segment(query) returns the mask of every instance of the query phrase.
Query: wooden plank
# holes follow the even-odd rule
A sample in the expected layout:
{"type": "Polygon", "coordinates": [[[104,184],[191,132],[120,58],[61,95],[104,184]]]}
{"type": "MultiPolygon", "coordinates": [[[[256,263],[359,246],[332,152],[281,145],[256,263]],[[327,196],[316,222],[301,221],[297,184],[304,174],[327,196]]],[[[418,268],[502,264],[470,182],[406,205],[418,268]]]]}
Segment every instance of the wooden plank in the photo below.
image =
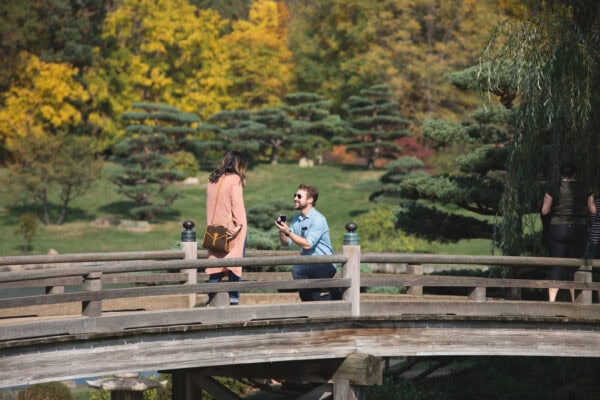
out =
{"type": "Polygon", "coordinates": [[[259,267],[269,267],[278,265],[336,263],[345,263],[348,259],[343,255],[313,256],[309,257],[299,256],[271,257],[258,257],[188,260],[148,261],[123,261],[115,264],[105,265],[95,265],[76,267],[64,269],[51,269],[16,271],[4,272],[0,274],[0,282],[8,282],[24,280],[83,275],[92,272],[101,272],[104,274],[159,270],[169,270],[196,269],[214,267],[225,267],[233,265],[259,267]]]}
{"type": "Polygon", "coordinates": [[[357,399],[350,387],[349,381],[346,379],[333,379],[333,400],[357,400],[357,399]]]}
{"type": "Polygon", "coordinates": [[[386,275],[381,277],[375,277],[371,276],[362,278],[362,286],[366,287],[389,286],[459,287],[493,287],[497,288],[502,287],[539,288],[557,287],[566,289],[571,288],[583,290],[600,290],[600,282],[586,282],[564,281],[540,280],[512,279],[506,279],[456,276],[430,275],[392,274],[374,274],[377,275],[386,275]]]}
{"type": "MultiPolygon", "coordinates": [[[[407,266],[407,273],[413,275],[423,275],[423,269],[422,265],[418,264],[412,264],[407,266]]],[[[407,293],[413,295],[423,295],[423,287],[421,286],[411,286],[407,288],[407,293]]]]}
{"type": "Polygon", "coordinates": [[[348,290],[343,291],[343,299],[351,303],[352,305],[352,316],[360,316],[360,289],[361,285],[360,266],[360,246],[350,245],[343,245],[343,253],[347,256],[348,260],[344,265],[343,270],[343,277],[350,280],[351,284],[348,290]]]}
{"type": "Polygon", "coordinates": [[[490,300],[480,303],[469,301],[464,297],[462,301],[458,295],[456,300],[450,300],[446,297],[439,301],[432,300],[426,301],[413,299],[381,301],[363,301],[361,305],[363,311],[362,315],[392,317],[402,315],[420,315],[435,318],[442,316],[447,316],[451,318],[462,316],[466,317],[503,318],[508,321],[513,320],[535,320],[539,318],[563,318],[567,320],[582,320],[596,323],[600,318],[600,305],[579,306],[571,303],[526,301],[496,301],[490,300]]]}
{"type": "MultiPolygon", "coordinates": [[[[116,314],[107,314],[98,318],[69,317],[60,319],[0,321],[0,348],[10,345],[10,341],[30,338],[126,331],[134,329],[154,329],[158,332],[168,326],[228,323],[246,323],[260,321],[273,321],[312,318],[338,318],[350,316],[350,304],[345,302],[333,301],[325,302],[293,303],[275,306],[271,305],[239,306],[225,309],[207,308],[199,308],[191,310],[171,310],[116,314]]],[[[465,301],[447,301],[442,302],[434,301],[383,301],[362,303],[365,318],[393,318],[431,320],[489,319],[493,320],[534,322],[540,320],[555,322],[579,321],[587,323],[593,323],[600,319],[600,306],[575,306],[569,303],[529,302],[496,302],[476,303],[465,301]]]]}
{"type": "Polygon", "coordinates": [[[259,362],[280,362],[296,360],[314,360],[346,357],[355,352],[367,353],[376,357],[493,355],[579,357],[600,357],[600,331],[579,325],[561,324],[555,326],[531,323],[520,327],[508,325],[504,322],[482,324],[478,321],[464,321],[460,323],[447,321],[430,321],[419,323],[412,321],[370,321],[365,319],[354,323],[350,321],[329,323],[325,321],[245,327],[242,334],[231,326],[201,330],[166,331],[162,334],[150,335],[124,335],[121,339],[104,337],[93,338],[49,346],[31,346],[3,350],[0,354],[0,387],[13,386],[55,380],[64,380],[90,376],[100,376],[129,371],[133,372],[162,369],[181,369],[234,364],[251,364],[259,362]]]}
{"type": "Polygon", "coordinates": [[[26,296],[14,298],[0,299],[0,309],[15,307],[83,301],[99,301],[109,299],[153,296],[183,294],[191,294],[236,291],[271,290],[297,290],[303,288],[314,288],[349,287],[350,283],[349,279],[311,279],[309,280],[300,280],[269,282],[236,282],[208,283],[193,285],[182,284],[178,285],[168,285],[152,287],[143,287],[112,289],[108,289],[92,292],[77,292],[31,296],[26,296]]]}
{"type": "Polygon", "coordinates": [[[182,259],[184,255],[183,251],[175,250],[170,250],[166,251],[150,251],[128,252],[83,253],[62,254],[48,255],[14,256],[8,256],[0,257],[0,265],[4,266],[9,265],[44,264],[69,263],[97,262],[102,261],[144,260],[169,260],[182,259]]]}
{"type": "Polygon", "coordinates": [[[238,323],[246,323],[260,321],[275,321],[314,318],[350,316],[350,304],[342,301],[329,301],[327,302],[295,303],[274,306],[270,305],[244,306],[230,307],[223,309],[205,307],[188,310],[169,310],[116,314],[106,314],[101,317],[93,318],[70,316],[59,319],[46,319],[7,321],[0,320],[0,349],[12,346],[11,341],[32,338],[48,338],[69,335],[92,335],[96,333],[115,332],[123,332],[134,329],[150,329],[150,331],[162,331],[166,327],[192,325],[238,323]]]}
{"type": "MultiPolygon", "coordinates": [[[[128,273],[104,274],[102,279],[104,284],[141,283],[183,282],[187,280],[187,274],[178,272],[154,272],[149,274],[139,273],[128,273]]],[[[83,281],[82,276],[73,276],[69,277],[65,277],[8,282],[0,283],[0,289],[15,288],[46,287],[47,286],[60,286],[81,285],[83,281]]],[[[243,272],[243,281],[282,281],[291,279],[291,272],[243,272]]],[[[199,281],[204,281],[208,280],[208,275],[203,273],[198,274],[199,281]]]]}
{"type": "MultiPolygon", "coordinates": [[[[575,267],[580,267],[584,261],[580,259],[540,257],[502,256],[460,255],[427,254],[411,253],[368,253],[361,253],[361,263],[391,263],[447,265],[448,264],[463,264],[465,268],[496,265],[503,266],[526,266],[544,268],[556,266],[575,267]]],[[[600,260],[593,260],[591,264],[594,268],[600,268],[600,260]]]]}
{"type": "Polygon", "coordinates": [[[41,279],[21,281],[17,281],[0,283],[0,289],[19,288],[47,287],[50,286],[60,286],[81,285],[83,281],[83,276],[74,276],[72,277],[63,277],[57,278],[41,279]]]}
{"type": "Polygon", "coordinates": [[[105,274],[102,278],[103,284],[135,283],[150,283],[181,282],[181,283],[186,281],[188,277],[186,273],[167,273],[155,272],[157,273],[143,274],[105,274]]]}

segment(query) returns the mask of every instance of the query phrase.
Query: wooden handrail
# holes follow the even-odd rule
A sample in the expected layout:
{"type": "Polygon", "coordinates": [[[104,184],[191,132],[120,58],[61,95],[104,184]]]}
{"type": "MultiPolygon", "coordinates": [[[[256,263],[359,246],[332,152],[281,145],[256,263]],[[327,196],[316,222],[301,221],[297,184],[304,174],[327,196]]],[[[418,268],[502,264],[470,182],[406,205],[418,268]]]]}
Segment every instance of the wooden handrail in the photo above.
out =
{"type": "MultiPolygon", "coordinates": [[[[580,267],[585,261],[581,259],[568,258],[533,257],[513,256],[491,256],[469,255],[452,255],[430,254],[408,253],[381,253],[367,252],[361,254],[361,262],[366,263],[392,263],[445,265],[452,264],[474,265],[478,266],[485,265],[503,266],[540,267],[545,268],[558,266],[563,267],[580,267]]],[[[600,268],[600,260],[588,260],[593,267],[600,268]]]]}
{"type": "MultiPolygon", "coordinates": [[[[306,288],[341,288],[346,293],[344,299],[352,304],[352,315],[360,315],[360,294],[357,287],[396,286],[410,287],[409,294],[417,297],[423,294],[422,287],[463,287],[472,290],[471,300],[486,301],[486,288],[545,288],[554,287],[574,289],[590,293],[600,289],[600,283],[594,283],[586,274],[591,274],[591,267],[600,267],[600,261],[585,262],[579,259],[564,259],[541,257],[474,256],[403,253],[360,253],[360,246],[348,246],[344,252],[328,256],[301,256],[288,251],[278,252],[266,252],[267,257],[256,251],[244,258],[219,259],[207,259],[203,255],[192,253],[191,259],[185,259],[182,251],[89,254],[10,257],[0,258],[0,265],[7,265],[8,259],[20,266],[42,261],[56,266],[39,269],[0,272],[0,288],[11,288],[45,286],[47,294],[0,299],[0,309],[74,302],[94,305],[94,312],[88,311],[88,315],[101,315],[101,301],[111,299],[173,295],[193,295],[213,292],[242,291],[295,291],[306,288]],[[242,266],[258,268],[299,264],[316,264],[333,263],[343,266],[342,278],[293,281],[290,276],[284,280],[280,275],[274,280],[269,278],[269,273],[263,272],[261,280],[214,284],[190,282],[183,271],[195,271],[210,267],[242,266]],[[465,268],[499,266],[546,268],[557,266],[580,268],[578,274],[585,277],[572,282],[543,280],[421,275],[423,265],[441,269],[448,265],[461,266],[465,268]],[[387,274],[361,274],[358,266],[362,263],[394,263],[407,265],[407,273],[391,275],[387,274]],[[163,284],[155,287],[107,288],[102,285],[117,282],[140,282],[163,284]],[[67,293],[47,289],[52,286],[79,285],[93,289],[67,293]],[[346,268],[350,260],[355,258],[352,271],[346,268]],[[94,284],[88,279],[94,275],[94,284]],[[137,279],[139,272],[146,272],[137,279]],[[70,263],[68,267],[63,266],[66,261],[70,263]]],[[[592,302],[591,297],[581,302],[588,305],[592,302]]],[[[196,306],[190,302],[190,307],[196,306]]]]}
{"type": "Polygon", "coordinates": [[[149,251],[129,252],[85,253],[58,254],[48,255],[10,256],[0,257],[0,266],[15,265],[21,265],[38,264],[42,265],[47,264],[74,263],[90,262],[113,261],[138,260],[165,260],[182,259],[185,253],[180,250],[171,250],[167,251],[149,251]]]}
{"type": "Polygon", "coordinates": [[[296,256],[281,256],[216,259],[157,261],[125,261],[118,263],[103,264],[99,263],[82,267],[78,267],[17,271],[0,272],[0,283],[33,279],[37,279],[83,275],[90,272],[119,273],[149,271],[177,270],[181,269],[236,266],[269,266],[293,264],[346,263],[347,257],[340,255],[307,257],[295,255],[296,256]]]}

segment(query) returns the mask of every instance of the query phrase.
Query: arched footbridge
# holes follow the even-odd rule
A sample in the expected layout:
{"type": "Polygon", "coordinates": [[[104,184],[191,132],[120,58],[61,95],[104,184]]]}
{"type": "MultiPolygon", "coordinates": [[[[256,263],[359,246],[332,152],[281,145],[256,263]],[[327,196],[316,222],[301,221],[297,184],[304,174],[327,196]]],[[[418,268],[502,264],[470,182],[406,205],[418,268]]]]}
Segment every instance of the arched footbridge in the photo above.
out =
{"type": "Polygon", "coordinates": [[[173,372],[175,398],[191,398],[189,386],[208,387],[212,376],[287,379],[340,383],[338,394],[357,385],[379,384],[385,359],[409,356],[489,355],[600,357],[600,306],[595,299],[600,285],[592,281],[592,269],[600,266],[596,261],[525,257],[436,255],[405,253],[362,253],[353,232],[348,232],[342,252],[329,256],[302,257],[289,252],[250,251],[244,259],[207,259],[203,251],[198,252],[195,236],[188,231],[182,232],[181,250],[149,252],[95,253],[34,256],[0,257],[0,388],[43,382],[156,370],[173,372]],[[340,267],[333,279],[293,280],[286,268],[292,264],[334,262],[340,267]],[[245,271],[242,282],[206,283],[204,267],[242,265],[245,271]],[[299,302],[297,289],[340,287],[344,292],[342,301],[299,302]],[[522,299],[521,292],[544,293],[550,287],[576,290],[575,303],[522,299]],[[551,281],[531,278],[543,275],[543,270],[556,265],[577,269],[575,281],[551,281]],[[515,276],[526,270],[530,278],[480,277],[469,271],[501,267],[515,276]],[[241,305],[229,306],[227,291],[241,291],[241,305]],[[207,293],[218,292],[210,304],[206,305],[207,293]]]}

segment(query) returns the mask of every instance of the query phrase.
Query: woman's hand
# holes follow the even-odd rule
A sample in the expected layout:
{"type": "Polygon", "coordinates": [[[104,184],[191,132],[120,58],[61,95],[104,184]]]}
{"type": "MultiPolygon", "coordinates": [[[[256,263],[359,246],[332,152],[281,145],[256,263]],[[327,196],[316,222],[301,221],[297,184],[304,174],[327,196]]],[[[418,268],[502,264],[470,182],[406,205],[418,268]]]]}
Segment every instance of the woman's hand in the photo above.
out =
{"type": "Polygon", "coordinates": [[[233,238],[241,231],[242,225],[238,225],[240,226],[236,226],[233,230],[228,229],[227,233],[228,239],[232,239],[233,238]]]}

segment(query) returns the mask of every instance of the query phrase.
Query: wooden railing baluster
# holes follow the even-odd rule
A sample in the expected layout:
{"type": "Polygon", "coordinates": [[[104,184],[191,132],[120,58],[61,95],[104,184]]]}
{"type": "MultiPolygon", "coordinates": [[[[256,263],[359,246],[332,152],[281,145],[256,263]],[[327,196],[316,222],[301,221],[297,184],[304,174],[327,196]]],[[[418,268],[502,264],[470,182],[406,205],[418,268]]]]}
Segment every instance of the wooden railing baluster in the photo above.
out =
{"type": "MultiPolygon", "coordinates": [[[[93,292],[102,290],[102,280],[101,282],[102,272],[92,272],[84,276],[84,281],[82,287],[84,291],[88,291],[93,292]]],[[[91,301],[82,301],[82,315],[89,317],[98,317],[102,315],[102,300],[93,300],[91,301]]]]}
{"type": "MultiPolygon", "coordinates": [[[[577,282],[583,282],[588,283],[592,282],[592,267],[589,261],[591,261],[586,259],[581,267],[575,272],[574,281],[577,282]]],[[[579,304],[592,304],[592,290],[576,290],[575,302],[579,304]]]]}
{"type": "MultiPolygon", "coordinates": [[[[419,275],[423,275],[423,266],[419,264],[408,264],[407,267],[407,272],[408,274],[419,275]]],[[[422,296],[423,294],[423,287],[421,286],[409,286],[407,290],[407,294],[413,295],[416,296],[422,296]]]]}

